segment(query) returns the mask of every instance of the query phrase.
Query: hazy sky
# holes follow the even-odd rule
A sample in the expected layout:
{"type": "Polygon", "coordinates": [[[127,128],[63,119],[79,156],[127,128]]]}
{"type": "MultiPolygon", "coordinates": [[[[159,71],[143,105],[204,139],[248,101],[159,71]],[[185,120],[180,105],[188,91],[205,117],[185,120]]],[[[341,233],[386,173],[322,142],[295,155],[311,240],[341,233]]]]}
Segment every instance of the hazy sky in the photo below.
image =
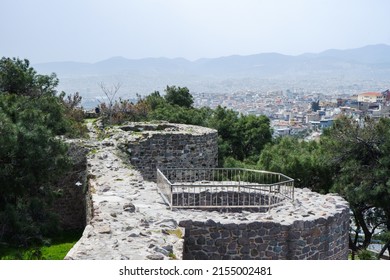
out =
{"type": "Polygon", "coordinates": [[[0,56],[27,58],[33,63],[55,61],[70,61],[95,62],[115,56],[123,56],[127,58],[162,57],[182,57],[192,60],[204,57],[216,57],[237,54],[244,55],[265,52],[277,52],[285,54],[300,54],[306,52],[317,52],[332,48],[341,49],[361,47],[370,44],[384,43],[390,45],[390,0],[385,0],[0,0],[0,56]]]}

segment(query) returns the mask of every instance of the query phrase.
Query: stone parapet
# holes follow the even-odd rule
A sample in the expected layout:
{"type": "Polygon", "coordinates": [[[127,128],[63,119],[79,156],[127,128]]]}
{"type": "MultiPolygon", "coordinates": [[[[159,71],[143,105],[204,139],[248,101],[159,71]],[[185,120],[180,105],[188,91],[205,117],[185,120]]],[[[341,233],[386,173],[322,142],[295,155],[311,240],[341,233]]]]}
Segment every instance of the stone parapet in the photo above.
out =
{"type": "Polygon", "coordinates": [[[127,137],[121,137],[118,147],[128,155],[131,164],[138,169],[146,180],[156,180],[156,172],[157,168],[185,168],[189,167],[208,168],[217,167],[218,155],[217,131],[213,129],[190,125],[160,123],[162,124],[138,123],[133,123],[119,128],[125,131],[131,131],[127,137]]]}
{"type": "Polygon", "coordinates": [[[223,223],[212,220],[202,221],[184,220],[178,224],[186,229],[184,259],[247,260],[310,259],[347,259],[348,255],[348,244],[349,212],[348,208],[344,208],[342,211],[332,216],[318,218],[311,220],[296,220],[292,224],[288,225],[274,221],[261,220],[257,221],[248,221],[236,223],[223,223]]]}

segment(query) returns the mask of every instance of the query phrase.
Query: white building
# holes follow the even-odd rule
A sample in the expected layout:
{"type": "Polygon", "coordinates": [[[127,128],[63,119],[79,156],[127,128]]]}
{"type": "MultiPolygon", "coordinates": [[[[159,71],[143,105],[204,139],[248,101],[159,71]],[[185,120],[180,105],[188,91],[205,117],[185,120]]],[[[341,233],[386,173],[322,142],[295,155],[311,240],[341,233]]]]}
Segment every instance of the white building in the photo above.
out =
{"type": "Polygon", "coordinates": [[[383,103],[383,101],[384,99],[382,94],[378,92],[368,92],[366,93],[362,93],[358,95],[358,102],[376,103],[383,103]]]}

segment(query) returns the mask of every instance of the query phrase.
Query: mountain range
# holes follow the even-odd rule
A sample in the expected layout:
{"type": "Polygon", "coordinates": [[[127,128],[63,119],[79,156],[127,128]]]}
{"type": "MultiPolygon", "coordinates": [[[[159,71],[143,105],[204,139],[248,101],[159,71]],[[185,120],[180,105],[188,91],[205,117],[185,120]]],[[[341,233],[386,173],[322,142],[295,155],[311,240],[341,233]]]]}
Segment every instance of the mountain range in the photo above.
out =
{"type": "Polygon", "coordinates": [[[318,53],[307,53],[295,56],[276,53],[263,53],[243,56],[235,55],[216,58],[204,58],[192,61],[181,58],[157,58],[129,59],[122,57],[115,57],[95,63],[63,62],[44,63],[32,65],[39,73],[48,74],[54,72],[58,75],[65,91],[78,91],[82,93],[94,95],[98,90],[96,84],[103,81],[111,82],[118,81],[125,85],[127,92],[149,93],[173,84],[183,86],[188,86],[191,90],[208,92],[226,90],[237,90],[245,84],[245,88],[254,87],[265,81],[293,81],[299,85],[299,81],[311,81],[319,83],[334,80],[343,83],[356,83],[363,80],[378,81],[386,81],[390,79],[390,45],[379,44],[366,46],[361,48],[342,50],[331,49],[318,53]]]}
{"type": "Polygon", "coordinates": [[[223,57],[190,61],[183,58],[159,58],[127,59],[123,57],[115,57],[95,63],[63,62],[44,63],[33,65],[37,70],[44,73],[54,72],[62,76],[67,77],[85,75],[130,74],[165,74],[169,73],[205,75],[234,75],[245,76],[260,75],[261,78],[269,78],[286,74],[290,75],[292,70],[295,73],[299,72],[303,73],[308,72],[340,71],[357,68],[363,70],[368,68],[385,70],[390,67],[390,46],[381,44],[382,45],[372,45],[356,49],[338,50],[333,49],[318,53],[307,53],[300,55],[294,56],[275,53],[263,53],[245,56],[235,55],[223,57]]]}

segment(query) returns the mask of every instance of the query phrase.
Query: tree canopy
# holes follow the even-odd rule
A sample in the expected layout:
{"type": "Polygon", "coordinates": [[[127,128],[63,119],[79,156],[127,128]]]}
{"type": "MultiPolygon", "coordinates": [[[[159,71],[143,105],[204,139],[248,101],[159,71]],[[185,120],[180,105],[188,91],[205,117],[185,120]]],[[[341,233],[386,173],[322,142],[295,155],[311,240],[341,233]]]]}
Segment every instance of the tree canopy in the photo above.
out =
{"type": "Polygon", "coordinates": [[[276,172],[280,172],[295,179],[295,186],[301,188],[309,188],[315,191],[323,193],[327,193],[332,186],[333,183],[331,174],[333,169],[326,156],[326,152],[320,144],[314,141],[307,142],[293,137],[283,137],[274,143],[270,143],[262,150],[258,165],[259,169],[267,170],[276,172]]]}
{"type": "Polygon", "coordinates": [[[339,193],[347,199],[354,214],[354,222],[356,226],[356,232],[355,239],[350,241],[351,249],[356,251],[361,248],[366,249],[370,243],[375,232],[378,228],[384,228],[390,233],[390,180],[389,176],[390,164],[390,119],[382,118],[378,120],[368,117],[363,120],[358,121],[347,117],[343,117],[335,122],[333,126],[325,132],[322,143],[328,153],[329,162],[336,167],[334,175],[334,184],[332,190],[339,193]],[[358,245],[357,235],[361,230],[365,236],[362,244],[358,245]]]}
{"type": "Polygon", "coordinates": [[[51,95],[53,96],[57,93],[56,88],[58,86],[59,80],[53,72],[51,75],[39,75],[30,65],[29,61],[26,59],[23,60],[15,58],[7,58],[3,57],[0,61],[0,92],[33,97],[38,97],[44,95],[51,95]]]}
{"type": "Polygon", "coordinates": [[[82,98],[76,94],[64,100],[64,94],[57,95],[56,87],[59,82],[55,75],[38,75],[33,68],[29,66],[28,60],[1,58],[0,63],[0,241],[14,242],[18,244],[28,244],[57,229],[55,216],[49,211],[49,206],[56,189],[53,183],[69,166],[70,162],[67,156],[67,146],[56,136],[67,134],[72,134],[76,120],[76,107],[82,98]]]}
{"type": "Polygon", "coordinates": [[[219,139],[219,160],[222,165],[225,157],[231,157],[240,161],[248,161],[254,164],[256,163],[262,150],[266,144],[271,142],[272,138],[272,132],[270,126],[270,120],[265,116],[245,115],[239,114],[233,110],[218,106],[212,113],[207,123],[208,126],[217,130],[219,139]]]}
{"type": "Polygon", "coordinates": [[[181,107],[185,107],[188,108],[192,107],[193,103],[194,103],[193,98],[193,97],[190,93],[188,88],[186,87],[181,88],[181,87],[172,86],[168,86],[165,90],[165,99],[169,104],[173,105],[177,105],[181,107]]]}

